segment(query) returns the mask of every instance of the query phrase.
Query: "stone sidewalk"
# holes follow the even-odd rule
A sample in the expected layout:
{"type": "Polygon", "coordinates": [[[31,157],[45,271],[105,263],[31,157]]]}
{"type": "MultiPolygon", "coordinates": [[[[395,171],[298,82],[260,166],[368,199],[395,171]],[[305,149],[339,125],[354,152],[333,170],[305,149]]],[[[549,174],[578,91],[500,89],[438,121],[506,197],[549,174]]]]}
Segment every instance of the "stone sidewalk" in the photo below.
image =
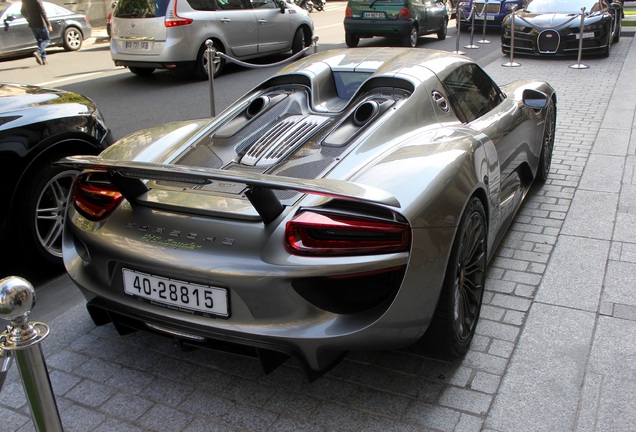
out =
{"type": "MultiPolygon", "coordinates": [[[[299,366],[293,359],[269,375],[264,375],[257,360],[207,351],[179,352],[168,340],[146,334],[118,336],[112,326],[95,328],[81,304],[49,323],[53,331],[43,345],[65,431],[152,431],[173,432],[216,431],[577,431],[636,431],[636,422],[636,278],[636,123],[636,47],[632,33],[625,33],[608,59],[583,59],[589,70],[570,69],[573,60],[520,58],[521,68],[500,67],[508,59],[497,55],[486,69],[500,84],[523,78],[546,80],[556,88],[558,96],[557,134],[551,176],[544,186],[533,188],[491,265],[482,316],[471,350],[463,359],[452,361],[439,358],[422,346],[397,351],[350,353],[340,365],[312,384],[307,383],[299,366]]],[[[33,426],[15,365],[0,396],[1,431],[33,431],[33,426]]]]}

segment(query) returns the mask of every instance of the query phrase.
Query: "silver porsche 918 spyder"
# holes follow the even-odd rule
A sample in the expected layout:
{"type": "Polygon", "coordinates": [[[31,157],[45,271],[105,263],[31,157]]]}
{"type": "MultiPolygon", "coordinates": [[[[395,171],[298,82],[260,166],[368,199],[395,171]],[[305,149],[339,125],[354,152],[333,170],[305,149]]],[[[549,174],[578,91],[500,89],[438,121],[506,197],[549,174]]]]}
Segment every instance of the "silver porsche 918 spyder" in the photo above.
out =
{"type": "Polygon", "coordinates": [[[480,312],[487,264],[534,180],[547,180],[555,136],[556,95],[549,83],[522,80],[500,87],[472,60],[440,51],[403,48],[367,48],[317,53],[289,66],[260,85],[215,118],[165,125],[131,134],[97,156],[74,156],[59,163],[82,170],[71,195],[64,237],[64,260],[68,273],[87,298],[87,308],[96,325],[113,322],[119,333],[143,330],[169,335],[181,344],[228,350],[259,356],[267,373],[292,355],[300,360],[311,379],[334,366],[347,351],[408,347],[423,336],[452,355],[462,355],[469,347],[480,312]]]}

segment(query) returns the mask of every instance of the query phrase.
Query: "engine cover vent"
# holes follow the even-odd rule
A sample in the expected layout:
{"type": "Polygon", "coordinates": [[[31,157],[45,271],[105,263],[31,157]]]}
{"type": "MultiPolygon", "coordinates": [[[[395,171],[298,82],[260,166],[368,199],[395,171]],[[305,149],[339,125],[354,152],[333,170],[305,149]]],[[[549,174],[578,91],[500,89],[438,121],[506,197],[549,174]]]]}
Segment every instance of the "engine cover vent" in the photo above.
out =
{"type": "Polygon", "coordinates": [[[309,139],[325,124],[329,121],[329,118],[315,115],[295,115],[286,118],[267,131],[251,145],[241,160],[241,164],[251,166],[271,166],[286,157],[309,139]]]}

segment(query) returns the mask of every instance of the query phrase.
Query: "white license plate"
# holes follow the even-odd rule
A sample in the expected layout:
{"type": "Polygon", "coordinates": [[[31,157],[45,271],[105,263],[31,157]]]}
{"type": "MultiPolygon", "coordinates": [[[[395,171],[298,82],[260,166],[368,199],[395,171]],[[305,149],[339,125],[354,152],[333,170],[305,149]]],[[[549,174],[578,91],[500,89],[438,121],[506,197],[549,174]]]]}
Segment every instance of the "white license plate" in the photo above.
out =
{"type": "MultiPolygon", "coordinates": [[[[594,32],[584,32],[582,35],[583,39],[592,38],[596,37],[594,32]]],[[[576,35],[576,39],[580,39],[581,37],[581,33],[577,33],[576,35]]]]}
{"type": "Polygon", "coordinates": [[[228,298],[226,289],[181,281],[139,272],[124,268],[122,269],[124,288],[125,293],[148,302],[173,310],[207,316],[212,315],[229,317],[228,298]]]}
{"type": "MultiPolygon", "coordinates": [[[[486,20],[489,21],[493,20],[495,19],[495,15],[491,14],[487,15],[486,16],[486,20]]],[[[475,20],[484,20],[484,15],[476,15],[475,18],[475,20]]]]}
{"type": "Polygon", "coordinates": [[[385,19],[386,16],[385,13],[379,12],[366,12],[363,14],[363,18],[370,19],[385,19]]]}
{"type": "Polygon", "coordinates": [[[147,41],[126,41],[125,44],[125,48],[127,49],[148,50],[150,49],[150,43],[147,41]]]}

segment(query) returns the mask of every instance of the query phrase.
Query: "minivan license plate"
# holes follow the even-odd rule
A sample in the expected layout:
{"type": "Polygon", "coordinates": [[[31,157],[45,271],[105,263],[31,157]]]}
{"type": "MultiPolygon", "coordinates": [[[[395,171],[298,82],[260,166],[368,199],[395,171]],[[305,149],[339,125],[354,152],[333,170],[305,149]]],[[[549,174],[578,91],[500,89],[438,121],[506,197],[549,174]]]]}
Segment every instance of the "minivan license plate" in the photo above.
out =
{"type": "Polygon", "coordinates": [[[148,41],[126,41],[125,44],[125,48],[128,49],[134,49],[147,50],[150,48],[149,43],[148,41]]]}
{"type": "Polygon", "coordinates": [[[124,268],[122,272],[125,293],[150,303],[173,310],[200,315],[212,315],[224,317],[229,317],[227,293],[226,289],[181,281],[139,272],[124,268]]]}

